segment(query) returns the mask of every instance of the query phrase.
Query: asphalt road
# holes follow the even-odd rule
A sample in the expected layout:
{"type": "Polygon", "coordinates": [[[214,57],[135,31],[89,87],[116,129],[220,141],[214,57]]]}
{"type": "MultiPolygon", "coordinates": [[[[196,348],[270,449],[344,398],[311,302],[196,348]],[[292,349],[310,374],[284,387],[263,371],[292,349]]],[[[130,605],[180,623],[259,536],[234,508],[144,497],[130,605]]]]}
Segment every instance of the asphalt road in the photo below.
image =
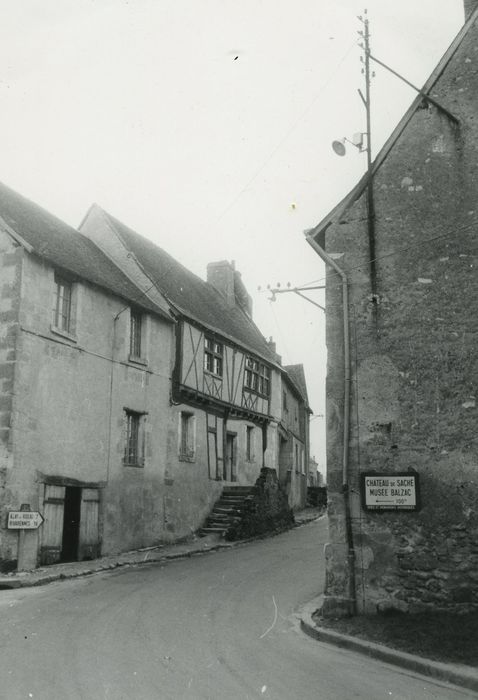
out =
{"type": "Polygon", "coordinates": [[[323,576],[323,545],[326,539],[326,523],[324,519],[276,537],[228,550],[158,565],[136,567],[53,584],[40,588],[0,591],[0,700],[105,700],[244,700],[258,698],[273,700],[339,700],[360,699],[455,700],[477,696],[316,641],[301,633],[294,611],[321,591],[323,576]]]}

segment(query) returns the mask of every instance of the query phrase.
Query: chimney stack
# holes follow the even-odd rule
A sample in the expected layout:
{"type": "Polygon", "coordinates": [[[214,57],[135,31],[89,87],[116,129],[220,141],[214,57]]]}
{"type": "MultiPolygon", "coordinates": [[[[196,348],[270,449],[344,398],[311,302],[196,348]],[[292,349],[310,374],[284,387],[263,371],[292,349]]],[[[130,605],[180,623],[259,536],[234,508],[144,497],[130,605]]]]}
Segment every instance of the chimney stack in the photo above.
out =
{"type": "Polygon", "coordinates": [[[246,289],[239,272],[235,270],[235,265],[234,261],[221,260],[223,261],[214,262],[207,264],[207,282],[223,295],[228,305],[232,307],[237,306],[243,310],[246,314],[252,318],[252,300],[246,289]]]}
{"type": "Polygon", "coordinates": [[[226,260],[216,262],[212,262],[207,265],[207,282],[210,284],[225,297],[226,301],[229,306],[235,306],[234,279],[235,265],[226,260]]]}
{"type": "Polygon", "coordinates": [[[471,15],[478,6],[478,0],[464,0],[464,4],[465,22],[469,19],[471,15]]]}

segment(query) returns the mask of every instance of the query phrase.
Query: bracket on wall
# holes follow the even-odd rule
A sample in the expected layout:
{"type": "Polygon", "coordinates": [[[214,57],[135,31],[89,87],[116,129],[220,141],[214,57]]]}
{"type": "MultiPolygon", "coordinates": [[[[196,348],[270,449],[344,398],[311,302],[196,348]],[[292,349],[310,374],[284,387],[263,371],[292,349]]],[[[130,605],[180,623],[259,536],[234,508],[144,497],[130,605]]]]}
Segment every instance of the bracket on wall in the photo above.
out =
{"type": "Polygon", "coordinates": [[[452,121],[459,126],[460,120],[434,98],[417,87],[403,76],[383,62],[381,61],[371,54],[369,54],[369,58],[387,70],[400,79],[417,92],[427,101],[437,107],[442,112],[452,121]]]}

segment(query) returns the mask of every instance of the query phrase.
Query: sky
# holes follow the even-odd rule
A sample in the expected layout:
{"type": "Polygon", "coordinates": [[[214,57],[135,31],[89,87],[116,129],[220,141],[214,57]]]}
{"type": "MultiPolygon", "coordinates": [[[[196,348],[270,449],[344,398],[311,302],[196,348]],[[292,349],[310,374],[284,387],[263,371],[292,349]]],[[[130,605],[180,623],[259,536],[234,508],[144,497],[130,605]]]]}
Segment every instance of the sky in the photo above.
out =
{"type": "MultiPolygon", "coordinates": [[[[332,151],[331,142],[365,130],[365,112],[357,90],[364,91],[358,32],[362,27],[358,17],[368,8],[372,54],[421,87],[464,22],[462,0],[369,0],[365,3],[354,0],[21,0],[0,0],[0,180],[76,228],[93,202],[169,252],[194,273],[205,279],[207,262],[233,259],[254,302],[254,319],[264,335],[275,339],[284,364],[304,364],[312,412],[311,452],[325,471],[325,317],[320,309],[291,293],[280,294],[272,303],[266,286],[324,284],[324,266],[304,239],[303,231],[316,225],[347,193],[366,170],[365,154],[350,146],[342,159],[332,151]]],[[[413,99],[415,92],[378,66],[372,84],[372,148],[375,155],[413,99]]],[[[314,301],[324,304],[324,293],[319,290],[309,293],[314,301]]]]}

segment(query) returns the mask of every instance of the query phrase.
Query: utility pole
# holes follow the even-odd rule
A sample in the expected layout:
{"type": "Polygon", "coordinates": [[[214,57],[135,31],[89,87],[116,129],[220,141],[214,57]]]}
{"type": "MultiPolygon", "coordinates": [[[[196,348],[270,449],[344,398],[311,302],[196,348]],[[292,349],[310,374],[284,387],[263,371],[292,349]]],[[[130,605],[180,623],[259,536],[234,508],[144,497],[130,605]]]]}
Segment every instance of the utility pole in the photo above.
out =
{"type": "Polygon", "coordinates": [[[375,74],[370,72],[370,60],[371,56],[370,41],[370,32],[369,21],[367,15],[367,10],[364,10],[364,15],[357,16],[364,28],[358,32],[363,40],[359,46],[364,50],[360,60],[365,64],[362,70],[365,80],[365,97],[359,88],[359,93],[365,107],[366,113],[366,141],[367,163],[367,220],[371,284],[372,302],[375,310],[377,303],[376,251],[375,240],[375,216],[373,182],[372,165],[371,118],[371,79],[375,74]]]}

